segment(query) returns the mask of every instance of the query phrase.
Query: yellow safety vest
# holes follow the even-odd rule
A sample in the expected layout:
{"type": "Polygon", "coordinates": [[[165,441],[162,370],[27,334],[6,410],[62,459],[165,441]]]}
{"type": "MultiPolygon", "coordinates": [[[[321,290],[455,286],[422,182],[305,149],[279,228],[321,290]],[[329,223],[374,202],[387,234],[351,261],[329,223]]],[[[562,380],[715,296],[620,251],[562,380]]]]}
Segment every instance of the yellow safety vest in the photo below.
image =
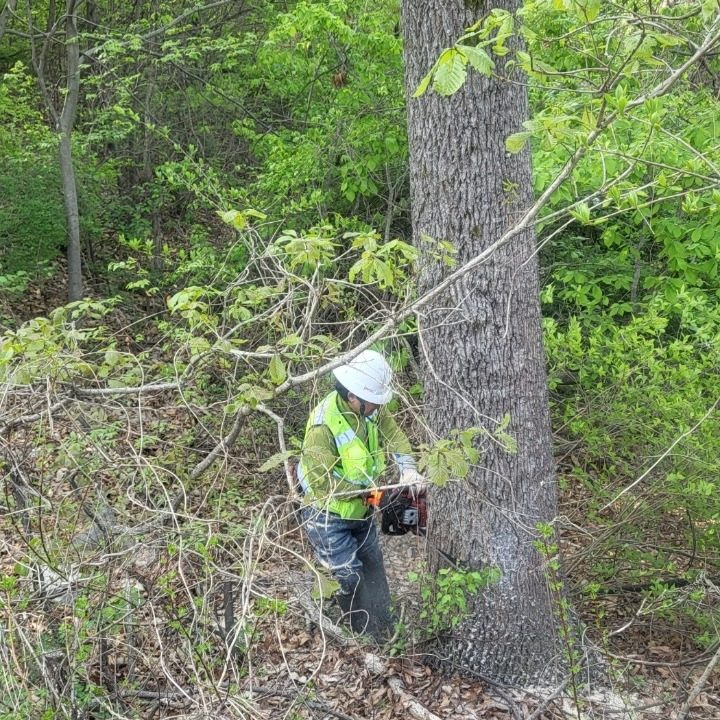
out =
{"type": "MultiPolygon", "coordinates": [[[[385,468],[384,453],[379,448],[377,423],[366,418],[367,443],[363,442],[357,435],[337,405],[338,397],[337,391],[333,391],[311,412],[306,428],[306,433],[312,426],[325,425],[331,430],[340,461],[333,467],[333,475],[344,482],[356,487],[360,493],[371,488],[385,468]]],[[[362,496],[337,499],[329,499],[322,508],[339,515],[345,519],[362,519],[367,515],[368,507],[362,496]]],[[[312,497],[314,489],[303,480],[306,475],[301,458],[299,471],[300,479],[307,493],[312,497]]]]}

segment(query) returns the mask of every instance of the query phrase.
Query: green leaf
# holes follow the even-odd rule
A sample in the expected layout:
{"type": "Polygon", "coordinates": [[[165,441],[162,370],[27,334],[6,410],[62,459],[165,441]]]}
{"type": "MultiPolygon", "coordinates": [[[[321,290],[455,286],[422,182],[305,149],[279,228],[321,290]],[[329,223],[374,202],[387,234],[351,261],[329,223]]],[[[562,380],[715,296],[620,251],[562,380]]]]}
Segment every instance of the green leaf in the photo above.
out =
{"type": "Polygon", "coordinates": [[[586,202],[582,202],[575,206],[571,211],[571,215],[579,221],[584,224],[588,224],[591,222],[591,218],[590,209],[586,202]]]}
{"type": "Polygon", "coordinates": [[[258,472],[266,472],[279,466],[295,455],[295,451],[289,449],[288,451],[276,453],[271,456],[258,468],[258,472]]]}
{"type": "Polygon", "coordinates": [[[219,212],[222,221],[240,231],[246,227],[247,221],[245,215],[236,209],[224,212],[219,212]]]}
{"type": "Polygon", "coordinates": [[[261,220],[267,220],[267,215],[260,211],[256,210],[252,208],[248,208],[243,211],[243,214],[247,217],[252,217],[261,220]]]}
{"type": "Polygon", "coordinates": [[[318,600],[321,598],[328,600],[333,596],[336,591],[340,589],[340,584],[326,575],[324,571],[319,571],[316,576],[316,583],[311,593],[311,598],[318,600]]]}
{"type": "Polygon", "coordinates": [[[601,4],[600,0],[586,0],[585,7],[584,9],[587,21],[591,22],[597,18],[600,12],[601,8],[601,4]]]}
{"type": "Polygon", "coordinates": [[[717,0],[703,0],[702,5],[701,4],[703,22],[709,26],[714,17],[718,9],[717,0]]]}
{"type": "Polygon", "coordinates": [[[252,208],[248,208],[242,211],[235,210],[225,211],[219,211],[218,214],[222,221],[240,231],[244,230],[248,224],[248,218],[253,218],[261,220],[267,219],[267,215],[259,211],[252,208]]]}
{"type": "Polygon", "coordinates": [[[482,48],[471,46],[459,45],[458,47],[465,56],[475,70],[486,76],[491,76],[495,65],[493,61],[487,53],[482,48]]]}
{"type": "Polygon", "coordinates": [[[287,372],[284,364],[280,356],[276,354],[271,360],[269,366],[269,373],[271,381],[276,385],[279,385],[283,383],[287,377],[287,372]]]}
{"type": "Polygon", "coordinates": [[[532,134],[526,131],[522,131],[517,133],[512,134],[506,138],[505,145],[508,152],[515,154],[519,153],[525,146],[532,134]]]}
{"type": "Polygon", "coordinates": [[[423,95],[427,90],[433,77],[435,66],[433,66],[429,72],[425,75],[414,92],[412,97],[417,98],[423,95]]]}
{"type": "Polygon", "coordinates": [[[451,96],[461,88],[465,82],[467,73],[466,68],[467,59],[462,52],[454,48],[444,50],[438,59],[437,68],[433,77],[433,89],[439,94],[445,96],[451,96]]]}

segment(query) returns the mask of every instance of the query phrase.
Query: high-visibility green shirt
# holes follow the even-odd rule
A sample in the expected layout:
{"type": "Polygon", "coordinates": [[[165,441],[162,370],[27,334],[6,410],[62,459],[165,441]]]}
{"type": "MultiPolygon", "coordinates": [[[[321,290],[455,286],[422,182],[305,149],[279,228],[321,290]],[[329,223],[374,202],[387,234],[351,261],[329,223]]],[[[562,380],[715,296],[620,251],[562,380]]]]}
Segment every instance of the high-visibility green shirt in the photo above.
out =
{"type": "MultiPolygon", "coordinates": [[[[332,432],[327,425],[313,425],[308,428],[303,442],[302,455],[304,481],[311,487],[315,499],[320,503],[331,498],[333,494],[357,491],[357,486],[344,481],[333,474],[333,470],[340,465],[340,459],[332,432]]],[[[376,422],[378,429],[379,447],[391,456],[401,470],[415,468],[415,462],[411,454],[411,447],[408,439],[387,408],[381,407],[367,421],[352,410],[347,402],[337,395],[337,406],[352,429],[363,442],[367,442],[367,433],[366,422],[376,422]]]]}

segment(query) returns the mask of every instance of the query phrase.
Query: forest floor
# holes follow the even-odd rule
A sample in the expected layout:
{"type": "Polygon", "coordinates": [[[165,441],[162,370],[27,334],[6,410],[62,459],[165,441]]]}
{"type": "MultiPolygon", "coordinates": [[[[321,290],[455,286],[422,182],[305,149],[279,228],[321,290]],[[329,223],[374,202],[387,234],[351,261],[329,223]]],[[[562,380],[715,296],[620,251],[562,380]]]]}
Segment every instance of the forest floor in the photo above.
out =
{"type": "MultiPolygon", "coordinates": [[[[275,627],[265,629],[262,648],[256,648],[257,693],[253,695],[261,718],[324,718],[388,720],[402,718],[470,720],[480,718],[549,720],[563,718],[674,718],[713,655],[689,648],[687,640],[674,624],[655,621],[651,627],[641,621],[634,629],[607,640],[603,649],[612,688],[578,688],[583,701],[579,711],[571,701],[570,686],[548,702],[549,692],[532,692],[491,684],[464,674],[446,675],[425,662],[427,648],[409,643],[397,657],[359,640],[347,645],[322,632],[301,613],[287,613],[275,627]]],[[[383,538],[386,567],[392,590],[408,624],[413,626],[421,605],[417,583],[408,580],[408,571],[422,571],[425,553],[422,539],[410,535],[383,538]]],[[[620,628],[637,618],[637,603],[614,597],[579,604],[590,637],[601,616],[604,627],[620,628]]],[[[716,672],[707,680],[688,710],[688,718],[715,720],[720,717],[720,678],[716,672]]]]}

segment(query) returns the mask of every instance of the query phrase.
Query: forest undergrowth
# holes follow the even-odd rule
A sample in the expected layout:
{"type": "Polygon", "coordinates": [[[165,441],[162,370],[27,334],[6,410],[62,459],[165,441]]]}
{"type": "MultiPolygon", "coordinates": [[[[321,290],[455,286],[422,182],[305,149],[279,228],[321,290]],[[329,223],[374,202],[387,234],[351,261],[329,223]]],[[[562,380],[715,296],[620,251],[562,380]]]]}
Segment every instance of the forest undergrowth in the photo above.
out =
{"type": "MultiPolygon", "coordinates": [[[[687,514],[664,512],[662,529],[646,514],[651,495],[642,494],[629,509],[595,512],[593,461],[580,443],[567,439],[557,418],[557,456],[562,495],[559,523],[571,597],[585,626],[585,640],[604,659],[614,699],[592,695],[594,681],[577,680],[588,699],[580,711],[570,708],[566,686],[554,696],[521,692],[459,671],[448,676],[433,663],[433,636],[454,628],[430,621],[429,608],[443,602],[460,615],[463,597],[447,587],[428,589],[425,559],[432,546],[412,535],[384,539],[384,555],[401,624],[389,645],[381,649],[319,627],[319,611],[337,621],[330,581],[315,567],[298,526],[297,505],[281,468],[258,473],[258,467],[278,450],[276,425],[267,417],[253,417],[210,467],[190,481],[187,473],[228,434],[227,423],[194,402],[191,388],[178,404],[175,389],[113,395],[58,384],[54,387],[29,387],[5,395],[3,411],[3,463],[9,475],[2,519],[3,675],[2,714],[9,719],[72,716],[263,718],[392,718],[406,716],[409,701],[417,703],[425,718],[554,718],[578,716],[663,718],[679,708],[718,648],[708,638],[720,596],[713,571],[684,575],[683,569],[717,566],[711,549],[695,545],[686,552],[687,514]],[[659,578],[650,560],[661,555],[663,569],[678,568],[674,577],[659,578]],[[629,566],[626,553],[634,541],[638,562],[629,566]]],[[[300,433],[311,400],[302,393],[274,407],[289,438],[300,433]]],[[[711,676],[691,703],[692,718],[716,718],[720,701],[718,681],[711,676]]],[[[402,413],[409,431],[419,440],[415,406],[402,413]]],[[[412,384],[412,369],[403,378],[412,384]]]]}
{"type": "MultiPolygon", "coordinates": [[[[718,142],[720,9],[717,1],[528,0],[512,15],[496,8],[439,48],[418,88],[405,88],[398,1],[211,2],[191,9],[180,1],[67,3],[37,2],[5,2],[0,22],[0,719],[14,720],[399,718],[636,719],[713,720],[720,716],[720,419],[720,146],[718,142]],[[529,95],[528,116],[511,119],[511,134],[491,139],[509,164],[531,151],[535,208],[523,215],[538,240],[544,342],[560,508],[544,531],[539,566],[562,622],[580,617],[582,657],[568,644],[568,681],[551,690],[507,687],[436,657],[436,639],[455,633],[478,585],[464,567],[433,575],[425,564],[434,544],[411,535],[382,540],[400,625],[390,644],[380,649],[337,631],[332,582],[314,566],[298,524],[288,460],[297,456],[309,409],[329,390],[329,364],[373,337],[396,371],[398,399],[392,408],[417,447],[422,469],[436,486],[482,476],[483,451],[514,452],[513,418],[500,413],[438,438],[428,426],[423,380],[429,362],[421,326],[431,314],[431,304],[418,305],[418,279],[429,259],[447,278],[465,267],[453,242],[413,232],[406,109],[416,102],[455,103],[466,83],[506,83],[505,68],[520,71],[529,95]],[[68,178],[57,157],[63,139],[76,176],[78,217],[66,209],[68,178]],[[78,220],[75,263],[64,260],[70,220],[78,220]],[[67,305],[71,274],[85,299],[67,305]],[[585,674],[585,660],[602,659],[600,677],[585,674]]],[[[494,228],[483,264],[498,256],[508,228],[494,228]]],[[[519,187],[502,175],[503,204],[515,202],[519,187]]],[[[506,319],[494,322],[503,335],[519,267],[508,285],[506,319]]],[[[469,212],[484,199],[465,187],[469,212]]],[[[475,483],[474,505],[489,501],[475,483]]]]}

